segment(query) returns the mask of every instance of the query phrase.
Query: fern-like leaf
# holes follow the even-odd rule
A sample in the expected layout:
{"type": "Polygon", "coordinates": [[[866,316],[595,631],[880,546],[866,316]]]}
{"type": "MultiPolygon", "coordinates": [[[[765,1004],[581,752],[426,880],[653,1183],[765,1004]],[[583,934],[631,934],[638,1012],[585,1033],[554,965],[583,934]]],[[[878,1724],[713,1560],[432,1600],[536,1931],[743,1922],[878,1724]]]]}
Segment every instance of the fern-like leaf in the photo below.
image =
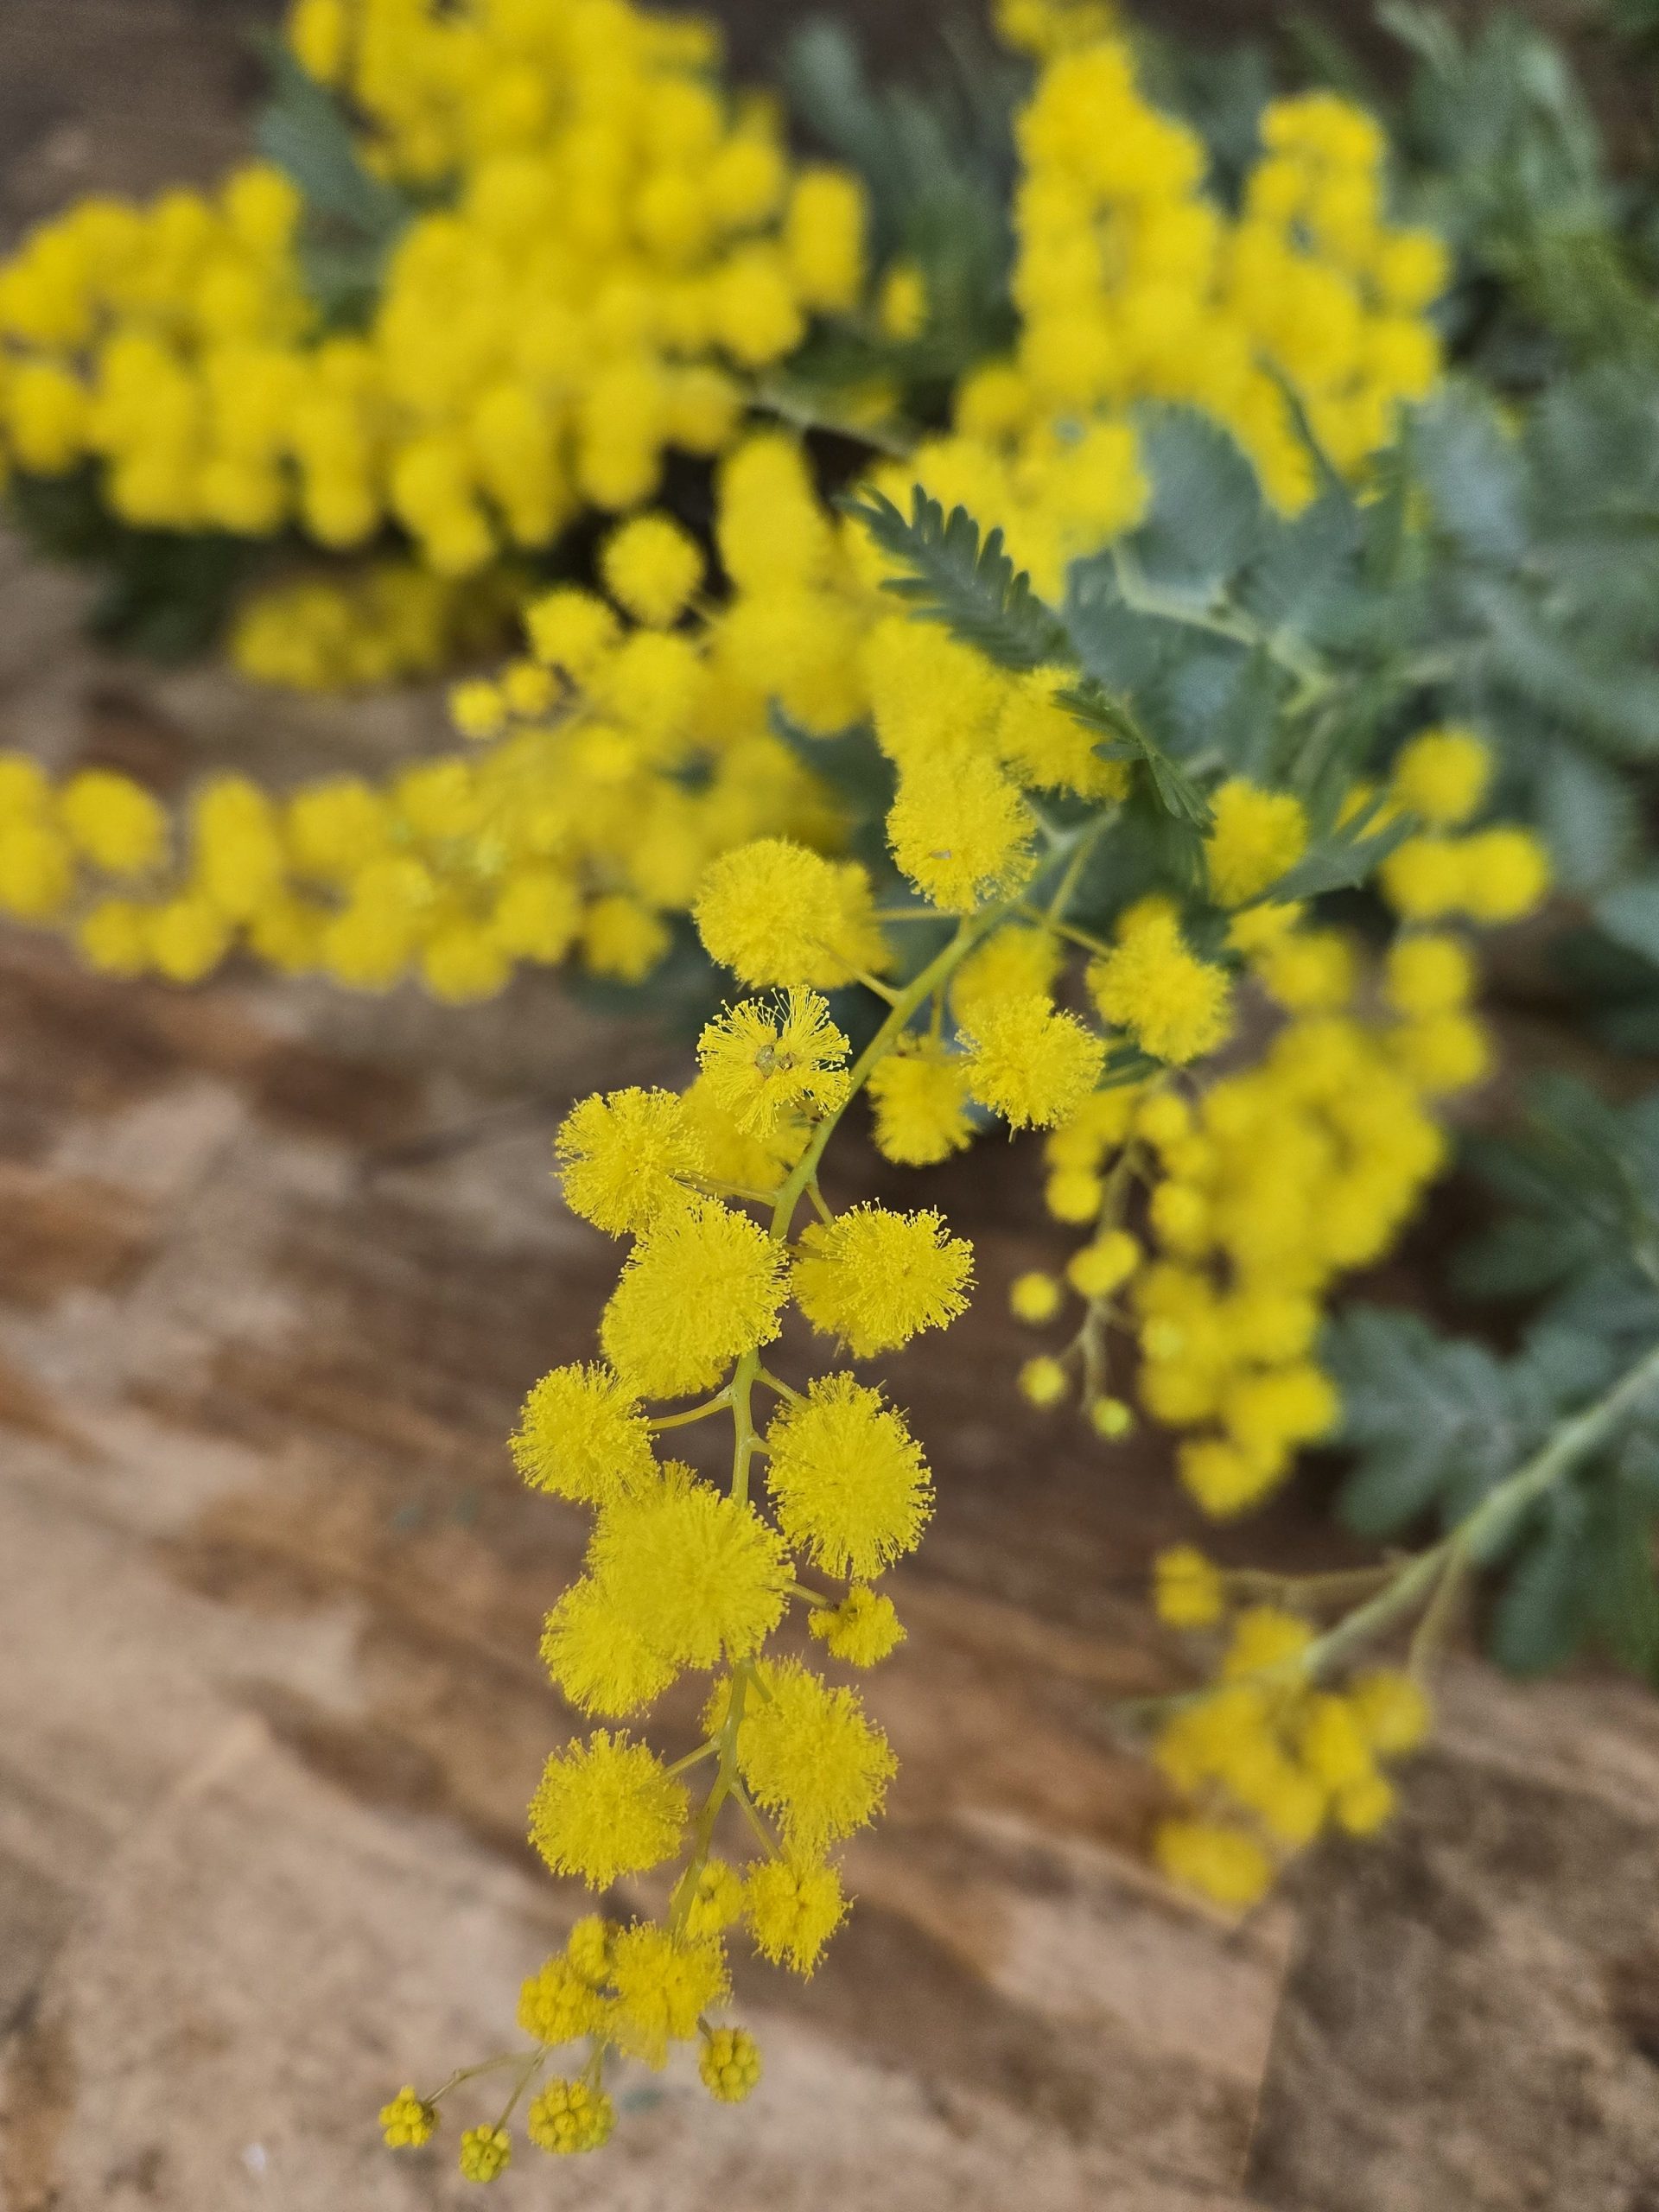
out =
{"type": "Polygon", "coordinates": [[[1202,835],[1209,830],[1213,817],[1207,799],[1179,762],[1139,721],[1126,705],[1091,678],[1080,685],[1056,694],[1056,703],[1098,735],[1096,750],[1102,757],[1138,763],[1145,768],[1160,804],[1172,817],[1202,835]]]}
{"type": "Polygon", "coordinates": [[[911,573],[884,580],[884,588],[906,601],[917,615],[944,624],[955,636],[1012,671],[1025,672],[1054,660],[1071,658],[1064,628],[1032,590],[1029,576],[1007,556],[1000,527],[982,535],[976,519],[961,505],[949,513],[918,485],[912,487],[911,517],[876,490],[842,502],[844,511],[862,523],[879,548],[911,573]]]}

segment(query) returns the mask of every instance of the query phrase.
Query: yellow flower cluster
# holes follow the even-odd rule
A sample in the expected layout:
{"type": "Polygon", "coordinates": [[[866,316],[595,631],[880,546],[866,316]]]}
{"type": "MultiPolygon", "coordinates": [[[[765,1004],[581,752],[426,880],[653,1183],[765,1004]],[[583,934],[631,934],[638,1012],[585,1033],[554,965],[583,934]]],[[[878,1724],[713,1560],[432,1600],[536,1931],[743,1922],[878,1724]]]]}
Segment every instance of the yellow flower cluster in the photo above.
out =
{"type": "MultiPolygon", "coordinates": [[[[879,1811],[895,1764],[882,1732],[824,1666],[876,1664],[903,1635],[880,1576],[917,1547],[932,1508],[931,1475],[900,1411],[844,1367],[791,1383],[768,1366],[790,1310],[856,1360],[879,1356],[959,1315],[971,1287],[972,1252],[934,1211],[828,1204],[818,1180],[828,1139],[858,1095],[869,1095],[878,1146],[906,1162],[942,1159],[992,1120],[1049,1129],[1057,1212],[1093,1226],[1067,1271],[1087,1318],[1067,1356],[1033,1362],[1025,1384],[1039,1402],[1065,1395],[1079,1357],[1086,1410],[1103,1436],[1121,1435],[1133,1415],[1107,1389],[1107,1331],[1120,1318],[1139,1345],[1141,1402],[1164,1422],[1217,1431],[1184,1448],[1183,1474],[1215,1511],[1257,1497],[1334,1416],[1335,1394],[1313,1359],[1321,1294],[1337,1272],[1380,1253],[1441,1151],[1427,1079],[1397,1040],[1426,1022],[1459,1021],[1472,963],[1445,933],[1402,933],[1384,963],[1389,1013],[1360,1018],[1358,954],[1271,894],[1307,850],[1311,828],[1294,797],[1235,779],[1215,793],[1204,894],[1171,887],[1128,907],[1108,944],[1066,918],[1090,850],[1118,816],[1128,772],[1078,753],[1058,668],[1033,684],[932,626],[893,616],[870,627],[861,658],[877,734],[898,771],[887,842],[919,899],[885,927],[866,868],[769,836],[719,855],[693,908],[705,948],[753,991],[707,1024],[684,1090],[629,1089],[583,1100],[555,1140],[566,1205],[602,1232],[632,1240],[599,1326],[599,1363],[554,1369],[528,1398],[512,1451],[527,1482],[594,1513],[583,1571],[548,1615],[541,1651],[556,1686],[599,1726],[550,1757],[530,1810],[531,1840],[550,1869],[602,1891],[675,1867],[663,1917],[586,1922],[524,1992],[528,2080],[562,2043],[587,2039],[586,2087],[598,2096],[607,2053],[662,2065],[673,2044],[702,2036],[702,2076],[715,2096],[742,2094],[759,2069],[747,2044],[705,2017],[728,1995],[728,1932],[741,1926],[762,1957],[810,1973],[845,1909],[834,1849],[879,1811]],[[689,1671],[708,1675],[700,1740],[670,1764],[630,1726],[689,1671]],[[729,1480],[658,1457],[661,1433],[729,1420],[729,1480]],[[820,990],[856,982],[887,1009],[857,1061],[820,990]],[[1255,1064],[1192,1073],[1234,1035],[1241,982],[1259,999],[1255,1064]],[[944,949],[906,969],[899,919],[942,925],[944,949]],[[1046,784],[1085,802],[1066,829],[1034,811],[1026,792],[1046,784]],[[784,1655],[773,1639],[802,1608],[822,1663],[784,1655]],[[1092,1020],[1065,1005],[1065,962],[1083,954],[1092,1020]],[[1132,1185],[1148,1189],[1139,1235],[1122,1218],[1132,1185]],[[747,1858],[716,1854],[722,1819],[747,1858]]],[[[1307,1841],[1328,1817],[1361,1832],[1388,1808],[1376,1754],[1402,1747],[1397,1687],[1336,1696],[1272,1675],[1310,1641],[1274,1644],[1260,1608],[1239,1621],[1223,1688],[1171,1723],[1158,1755],[1195,1804],[1159,1841],[1170,1872],[1235,1905],[1260,1891],[1274,1862],[1240,1809],[1282,1841],[1307,1841]]],[[[1165,1611],[1194,1625],[1220,1612],[1222,1585],[1192,1562],[1165,1565],[1165,1611]]],[[[1039,1274],[1016,1287],[1015,1307],[1033,1321],[1053,1317],[1061,1288],[1039,1274]]],[[[1389,805],[1421,802],[1421,743],[1404,748],[1389,805]]],[[[552,2148],[586,2145],[561,2081],[552,2148]]],[[[639,565],[653,581],[673,549],[666,538],[639,565]]]]}
{"type": "Polygon", "coordinates": [[[289,34],[301,62],[359,118],[364,164],[412,188],[411,216],[390,252],[365,327],[331,330],[307,296],[298,238],[303,211],[293,186],[269,167],[240,170],[214,197],[176,191],[147,208],[94,199],[36,232],[0,275],[0,441],[21,469],[46,477],[97,463],[111,511],[132,524],[265,537],[293,524],[330,550],[359,549],[396,523],[441,576],[475,575],[509,549],[546,547],[583,506],[620,512],[653,497],[669,451],[714,455],[737,434],[747,378],[792,352],[815,315],[852,309],[864,287],[862,188],[842,170],[790,166],[773,104],[722,89],[714,27],[608,0],[528,6],[505,0],[297,0],[289,34]]]}
{"type": "MultiPolygon", "coordinates": [[[[587,1099],[566,1118],[556,1143],[567,1204],[601,1230],[633,1240],[600,1328],[602,1362],[553,1370],[528,1397],[512,1448],[527,1483],[594,1511],[584,1571],[547,1617],[542,1651],[553,1682],[578,1710],[605,1721],[629,1721],[690,1669],[708,1674],[701,1742],[671,1766],[626,1728],[599,1726],[550,1757],[530,1808],[531,1840],[550,1868],[604,1891],[675,1861],[677,1870],[661,1918],[586,1918],[523,1988],[519,2023],[531,2039],[521,2093],[564,2044],[587,2044],[582,2072],[540,2091],[525,2117],[531,2140],[556,2153],[596,2148],[613,2123],[602,2070],[615,2057],[661,2067],[675,2044],[701,2041],[701,2078],[717,2101],[741,2101],[761,2072],[753,2037],[708,2019],[730,1996],[728,1944],[740,1927],[759,1955],[809,1975],[846,1910],[835,1847],[878,1813],[895,1762],[854,1689],[769,1645],[790,1611],[803,1610],[826,1663],[867,1668],[888,1655],[904,1635],[890,1600],[874,1583],[917,1544],[932,1504],[928,1468],[900,1414],[844,1370],[792,1389],[762,1364],[791,1300],[817,1330],[860,1352],[893,1346],[961,1311],[972,1254],[932,1216],[862,1206],[832,1218],[817,1191],[816,1160],[855,1087],[845,1045],[816,994],[797,982],[781,997],[734,1005],[704,1033],[701,1072],[686,1092],[628,1090],[587,1099]],[[656,1452],[658,1433],[719,1417],[732,1422],[731,1478],[724,1487],[656,1452]],[[742,1862],[715,1850],[721,1815],[738,1815],[742,1862]],[[794,1216],[810,1193],[817,1216],[797,1234],[794,1216]],[[677,1412],[650,1406],[709,1393],[677,1412]]],[[[497,2126],[463,2138],[462,2171],[485,2180],[505,2164],[509,2108],[497,2126]]],[[[389,2143],[425,2141],[434,2108],[407,2090],[381,2116],[389,2143]]],[[[751,848],[759,880],[775,861],[764,843],[751,848]]]]}
{"type": "Polygon", "coordinates": [[[438,675],[458,661],[499,647],[507,636],[516,599],[499,571],[461,580],[442,577],[407,560],[387,560],[334,575],[307,575],[258,590],[239,608],[228,641],[231,660],[242,674],[257,683],[302,691],[337,691],[374,689],[438,675]]]}
{"type": "MultiPolygon", "coordinates": [[[[1296,799],[1234,780],[1217,791],[1206,853],[1211,899],[1230,913],[1230,946],[1281,1023],[1251,1062],[1189,1090],[1167,1075],[1090,1094],[1047,1139],[1049,1209],[1091,1232],[1066,1269],[1083,1315],[1064,1352],[1029,1361],[1021,1386],[1039,1407],[1061,1402],[1077,1376],[1084,1414],[1110,1436],[1122,1424],[1122,1381],[1112,1374],[1115,1341],[1139,1356],[1135,1383],[1142,1408],[1166,1427],[1194,1433],[1179,1451],[1180,1480],[1207,1514],[1227,1517],[1257,1503],[1284,1479],[1298,1452],[1335,1426],[1339,1401],[1315,1357],[1325,1302],[1342,1274],[1381,1259],[1408,1218],[1446,1152],[1434,1102],[1486,1073],[1490,1050],[1468,1005],[1477,972],[1465,944],[1446,931],[1403,927],[1387,952],[1376,988],[1355,940],[1265,896],[1304,853],[1308,830],[1296,799]]],[[[1168,902],[1148,899],[1122,915],[1116,941],[1087,971],[1096,1004],[1155,1058],[1182,1067],[1225,1042],[1232,1024],[1230,976],[1187,948],[1168,902]]],[[[1429,732],[1402,747],[1387,798],[1392,812],[1433,819],[1425,763],[1456,760],[1460,802],[1476,805],[1490,775],[1486,749],[1468,732],[1429,732]]],[[[1542,850],[1527,832],[1495,828],[1463,841],[1465,880],[1484,882],[1489,849],[1507,856],[1509,901],[1490,897],[1483,918],[1511,920],[1537,901],[1548,880],[1542,850]]],[[[1050,1323],[1065,1302],[1060,1284],[1039,1274],[1014,1286],[1014,1312],[1036,1326],[1050,1323]]],[[[1413,836],[1382,864],[1382,890],[1391,899],[1400,857],[1429,841],[1413,836]]]]}
{"type": "MultiPolygon", "coordinates": [[[[1370,1835],[1388,1820],[1395,1799],[1383,1764],[1417,1748],[1431,1719],[1427,1699],[1414,1675],[1381,1667],[1357,1675],[1339,1690],[1322,1686],[1316,1630],[1300,1612],[1259,1602],[1238,1610],[1229,1624],[1215,1688],[1178,1703],[1156,1735],[1153,1758],[1185,1805],[1155,1832],[1155,1855],[1169,1878],[1232,1912],[1246,1909],[1265,1894],[1282,1862],[1332,1826],[1355,1835],[1370,1835]]],[[[1185,1546],[1161,1554],[1156,1566],[1155,1595],[1160,1618],[1182,1629],[1206,1629],[1223,1622],[1230,1602],[1230,1579],[1198,1552],[1185,1546]]]]}
{"type": "MultiPolygon", "coordinates": [[[[287,974],[319,972],[349,988],[384,991],[412,974],[437,998],[456,1003],[498,994],[519,963],[556,964],[575,954],[592,974],[634,983],[658,965],[715,857],[765,832],[832,845],[839,825],[812,773],[769,726],[768,624],[793,589],[790,533],[808,570],[836,550],[797,445],[779,434],[752,436],[721,466],[718,534],[736,588],[727,607],[694,631],[668,626],[701,580],[702,556],[691,538],[663,517],[646,515],[619,526],[602,548],[601,567],[633,626],[599,595],[567,586],[528,608],[531,652],[494,681],[462,683],[451,696],[465,749],[415,764],[382,783],[334,777],[275,800],[239,778],[208,782],[175,826],[129,778],[77,779],[59,794],[27,760],[0,762],[0,910],[68,930],[92,966],[195,982],[239,945],[287,974]]],[[[852,964],[813,970],[827,984],[886,960],[866,895],[845,942],[852,964]]],[[[791,844],[798,862],[839,882],[833,864],[791,844]]]]}
{"type": "Polygon", "coordinates": [[[1020,124],[1014,296],[1021,323],[1014,356],[970,372],[957,391],[953,435],[925,442],[910,463],[877,474],[880,487],[901,500],[918,478],[939,500],[1002,522],[1014,557],[1049,598],[1061,595],[1066,566],[1137,519],[1146,491],[1124,410],[1138,399],[1185,403],[1226,426],[1251,456],[1271,499],[1293,510],[1312,495],[1317,475],[1292,400],[1332,463],[1351,475],[1390,441],[1402,403],[1423,397],[1440,375],[1439,344],[1427,314],[1449,274],[1445,248],[1433,233],[1390,226],[1385,206],[1383,137],[1365,111],[1328,93],[1273,102],[1262,117],[1263,156],[1247,180],[1241,212],[1230,218],[1205,190],[1207,154],[1196,131],[1155,107],[1139,86],[1128,41],[1088,27],[1090,10],[1014,3],[1001,10],[1007,32],[1048,57],[1020,124]]]}

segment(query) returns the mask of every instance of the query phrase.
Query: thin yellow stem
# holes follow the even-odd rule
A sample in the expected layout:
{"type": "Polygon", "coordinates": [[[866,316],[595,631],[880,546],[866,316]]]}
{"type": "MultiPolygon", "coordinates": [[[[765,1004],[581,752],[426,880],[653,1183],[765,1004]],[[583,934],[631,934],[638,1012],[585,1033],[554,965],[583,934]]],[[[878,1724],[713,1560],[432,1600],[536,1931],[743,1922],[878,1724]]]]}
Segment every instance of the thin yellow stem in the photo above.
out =
{"type": "Polygon", "coordinates": [[[1052,917],[1045,909],[1022,902],[1017,910],[1021,917],[1100,957],[1109,956],[1115,949],[1103,939],[1062,920],[1052,917]]]}
{"type": "Polygon", "coordinates": [[[805,1403],[804,1396],[762,1365],[757,1368],[756,1379],[779,1396],[793,1404],[805,1403]]]}
{"type": "Polygon", "coordinates": [[[730,1402],[729,1387],[690,1409],[675,1414],[651,1417],[648,1425],[652,1430],[664,1430],[677,1427],[708,1418],[726,1408],[730,1402]]]}

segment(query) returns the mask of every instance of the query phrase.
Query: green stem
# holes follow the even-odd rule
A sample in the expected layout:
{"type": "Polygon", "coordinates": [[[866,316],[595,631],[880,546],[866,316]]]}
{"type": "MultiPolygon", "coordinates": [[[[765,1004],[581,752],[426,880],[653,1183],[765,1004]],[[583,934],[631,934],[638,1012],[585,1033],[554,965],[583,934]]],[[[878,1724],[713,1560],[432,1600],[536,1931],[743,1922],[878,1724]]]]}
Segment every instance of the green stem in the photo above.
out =
{"type": "Polygon", "coordinates": [[[730,1402],[729,1386],[710,1398],[687,1410],[675,1414],[652,1417],[647,1425],[654,1431],[673,1428],[705,1419],[723,1409],[730,1402]]]}
{"type": "Polygon", "coordinates": [[[1115,948],[1101,938],[1058,918],[1051,913],[1027,902],[1021,902],[1017,910],[1021,917],[1085,950],[1102,957],[1109,956],[1115,948]]]}
{"type": "Polygon", "coordinates": [[[544,2046],[533,2052],[521,2071],[507,2102],[496,2122],[497,2128],[505,2128],[524,2093],[546,2061],[547,2051],[544,2046]]]}
{"type": "Polygon", "coordinates": [[[725,1799],[740,1787],[736,1764],[736,1742],[751,1674],[747,1663],[734,1670],[726,1716],[715,1741],[719,1761],[716,1774],[698,1816],[692,1840],[691,1854],[684,1872],[676,1886],[671,1910],[671,1931],[677,1936],[682,1931],[709,1853],[715,1821],[725,1799]]]}
{"type": "Polygon", "coordinates": [[[1646,1352],[1601,1399],[1560,1424],[1536,1454],[1489,1493],[1479,1506],[1439,1542],[1403,1567],[1389,1586],[1308,1647],[1298,1664],[1312,1676],[1391,1624],[1431,1592],[1441,1574],[1478,1555],[1484,1541],[1523,1513],[1604,1440],[1647,1390],[1659,1382],[1659,1344],[1646,1352]]]}
{"type": "Polygon", "coordinates": [[[499,2054],[486,2060],[454,2071],[441,2086],[421,2101],[433,2107],[452,2089],[461,2083],[507,2065],[519,2063],[524,2054],[515,2050],[499,2054]]]}
{"type": "Polygon", "coordinates": [[[741,1783],[734,1780],[732,1786],[732,1796],[770,1858],[779,1857],[778,1846],[741,1783]]]}
{"type": "Polygon", "coordinates": [[[1061,923],[1090,855],[1099,839],[1117,818],[1117,807],[1103,808],[1082,831],[1043,918],[1047,926],[1053,927],[1061,923]]]}
{"type": "Polygon", "coordinates": [[[1217,607],[1201,608],[1175,594],[1163,593],[1145,576],[1126,548],[1121,545],[1113,548],[1113,565],[1120,595],[1132,610],[1224,638],[1262,652],[1298,679],[1309,697],[1319,696],[1332,683],[1330,673],[1317,658],[1301,652],[1290,638],[1266,630],[1236,610],[1217,607]]]}
{"type": "Polygon", "coordinates": [[[804,1403],[805,1400],[803,1395],[770,1372],[763,1364],[757,1368],[756,1379],[785,1402],[797,1405],[804,1403]]]}

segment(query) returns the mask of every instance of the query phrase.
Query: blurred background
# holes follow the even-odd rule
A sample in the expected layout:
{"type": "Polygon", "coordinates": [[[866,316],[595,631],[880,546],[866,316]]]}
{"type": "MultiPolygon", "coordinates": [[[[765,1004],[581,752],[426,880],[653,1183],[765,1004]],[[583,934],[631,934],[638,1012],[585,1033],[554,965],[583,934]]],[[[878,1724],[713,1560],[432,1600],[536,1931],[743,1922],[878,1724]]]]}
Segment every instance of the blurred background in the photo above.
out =
{"type": "MultiPolygon", "coordinates": [[[[373,2112],[403,2080],[429,2081],[506,2039],[518,1986],[573,1912],[523,1842],[523,1803],[567,1720],[535,1657],[542,1613],[579,1556],[577,1517],[518,1490],[501,1443],[534,1376],[585,1350],[613,1255],[557,1206],[546,1147],[559,1112],[594,1084],[683,1078],[685,1050],[647,1026],[600,1019],[530,978],[490,1007],[344,1001],[314,987],[240,979],[188,993],[96,981],[41,940],[0,932],[0,2205],[7,2211],[398,2212],[467,2198],[443,2152],[387,2155],[373,2112]]],[[[1659,1709],[1635,1687],[1585,1670],[1523,1694],[1472,1665],[1451,1669],[1446,1722],[1380,1842],[1329,1846],[1238,1929],[1174,1902],[1143,1866],[1154,1784],[1113,1727],[1110,1703],[1182,1679],[1142,1597],[1153,1552],[1194,1532],[1162,1467],[1021,1408],[1007,1285],[1049,1255],[1034,1153],[1017,1146],[938,1179],[938,1202],[976,1242],[982,1298],[969,1320],[908,1360],[899,1380],[941,1479],[938,1525],[898,1597],[912,1636],[874,1700],[903,1763],[888,1823],[850,1854],[860,1910],[808,1988],[752,1972],[737,1998],[768,2056],[763,2091],[738,2115],[673,2076],[627,2082],[632,2118],[601,2162],[512,2171],[495,2201],[645,2212],[838,2210],[1082,2212],[1659,2212],[1659,1709]]],[[[78,194],[209,179],[241,155],[262,73],[247,34],[276,11],[232,0],[8,0],[0,13],[0,226],[9,238],[78,194]]],[[[0,745],[128,769],[175,791],[209,759],[315,767],[395,757],[436,739],[440,702],[417,690],[355,703],[257,694],[217,667],[159,672],[86,644],[82,583],[0,538],[0,745]]],[[[1208,40],[1286,34],[1292,11],[1254,0],[1193,0],[1142,11],[1154,29],[1208,40]]],[[[950,10],[847,0],[875,62],[925,60],[950,10]]],[[[1243,1541],[1258,1564],[1341,1560],[1324,1516],[1294,1494],[1243,1541]]],[[[759,73],[810,10],[774,0],[724,0],[740,68],[759,73]]],[[[1305,8],[1389,66],[1352,0],[1305,8]]],[[[842,1194],[886,1191],[892,1171],[854,1157],[842,1194]]],[[[1615,124],[1645,130],[1633,93],[1605,84],[1615,124]]],[[[1529,12],[1569,33],[1588,16],[1565,1],[1529,12]]]]}

